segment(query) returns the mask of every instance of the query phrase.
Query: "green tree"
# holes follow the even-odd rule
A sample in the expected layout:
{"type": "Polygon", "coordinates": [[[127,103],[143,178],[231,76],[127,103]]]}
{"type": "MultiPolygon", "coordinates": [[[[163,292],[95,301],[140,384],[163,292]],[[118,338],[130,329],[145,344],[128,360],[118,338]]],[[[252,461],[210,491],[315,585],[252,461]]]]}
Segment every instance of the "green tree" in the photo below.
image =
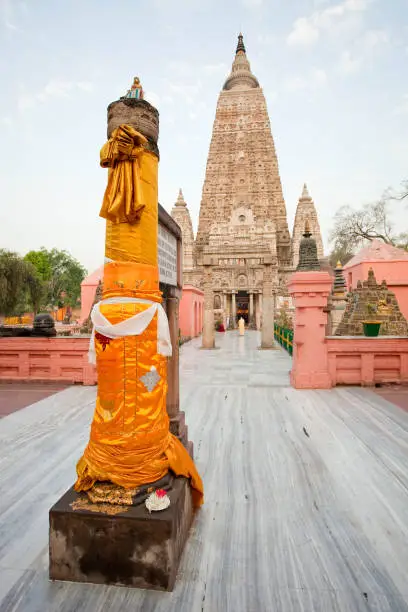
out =
{"type": "Polygon", "coordinates": [[[26,268],[24,262],[18,254],[4,249],[0,249],[0,313],[5,316],[13,315],[24,290],[25,274],[26,268]]]}
{"type": "Polygon", "coordinates": [[[26,285],[27,289],[26,289],[28,296],[28,301],[31,306],[35,316],[41,310],[44,305],[44,299],[46,292],[46,285],[45,283],[38,273],[35,267],[29,262],[25,262],[27,267],[26,285]]]}
{"type": "Polygon", "coordinates": [[[43,247],[38,251],[33,250],[27,253],[24,258],[26,262],[30,262],[35,268],[40,278],[44,281],[49,281],[52,275],[52,271],[49,254],[47,250],[43,247]]]}
{"type": "Polygon", "coordinates": [[[74,258],[67,251],[55,249],[48,250],[43,247],[38,251],[30,251],[25,257],[36,269],[39,276],[44,282],[46,286],[46,293],[45,298],[47,306],[52,307],[60,307],[63,305],[75,306],[80,296],[81,288],[81,283],[86,274],[86,269],[74,258]]]}
{"type": "Polygon", "coordinates": [[[20,257],[17,253],[9,251],[4,249],[0,249],[0,313],[5,316],[15,315],[17,316],[33,308],[35,314],[38,312],[44,292],[44,283],[38,275],[34,266],[20,257]]]}

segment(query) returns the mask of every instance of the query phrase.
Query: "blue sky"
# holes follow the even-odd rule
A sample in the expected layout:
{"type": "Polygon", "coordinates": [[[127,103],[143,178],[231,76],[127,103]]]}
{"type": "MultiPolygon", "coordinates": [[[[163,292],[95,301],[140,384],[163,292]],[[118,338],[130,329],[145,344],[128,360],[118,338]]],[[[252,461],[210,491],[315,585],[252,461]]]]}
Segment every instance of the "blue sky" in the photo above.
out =
{"type": "MultiPolygon", "coordinates": [[[[148,100],[160,109],[160,124],[159,201],[170,211],[181,185],[196,228],[207,155],[218,94],[233,60],[237,33],[242,29],[252,70],[259,80],[266,96],[278,156],[290,227],[303,184],[306,180],[318,210],[327,251],[327,237],[335,210],[344,203],[357,206],[380,197],[384,189],[408,178],[408,0],[114,0],[0,0],[0,73],[1,77],[0,122],[2,137],[0,227],[0,246],[24,253],[39,246],[66,248],[91,271],[103,262],[104,222],[98,216],[106,181],[106,171],[99,168],[99,150],[106,138],[106,106],[128,90],[134,75],[140,76],[148,100]]],[[[399,232],[408,230],[408,210],[405,204],[394,204],[393,216],[399,232]]]]}

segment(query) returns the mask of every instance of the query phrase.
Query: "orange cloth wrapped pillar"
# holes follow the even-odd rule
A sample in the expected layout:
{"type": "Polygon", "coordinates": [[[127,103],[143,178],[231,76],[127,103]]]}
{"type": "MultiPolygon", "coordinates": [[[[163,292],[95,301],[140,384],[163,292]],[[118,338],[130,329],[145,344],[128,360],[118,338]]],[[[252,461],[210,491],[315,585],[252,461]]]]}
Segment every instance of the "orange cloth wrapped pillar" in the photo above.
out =
{"type": "MultiPolygon", "coordinates": [[[[130,489],[159,480],[171,469],[176,475],[190,478],[195,506],[201,505],[203,498],[203,486],[193,461],[180,441],[170,433],[166,404],[167,380],[167,357],[160,352],[159,313],[155,312],[149,324],[137,335],[113,337],[99,333],[96,326],[95,347],[98,376],[98,393],[89,442],[77,466],[78,478],[74,488],[78,491],[90,489],[96,481],[108,481],[130,489]]],[[[100,215],[107,219],[106,235],[103,300],[98,309],[110,325],[116,325],[144,312],[161,301],[157,260],[158,206],[157,182],[158,157],[146,148],[147,139],[129,125],[119,125],[101,151],[101,166],[109,168],[108,183],[100,215]]]]}

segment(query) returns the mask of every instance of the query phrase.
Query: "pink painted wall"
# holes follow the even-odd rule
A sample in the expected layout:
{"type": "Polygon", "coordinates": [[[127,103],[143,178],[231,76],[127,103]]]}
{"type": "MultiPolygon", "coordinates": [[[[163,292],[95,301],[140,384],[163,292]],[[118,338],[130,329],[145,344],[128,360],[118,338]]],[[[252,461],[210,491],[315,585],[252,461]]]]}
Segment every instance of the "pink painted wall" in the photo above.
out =
{"type": "Polygon", "coordinates": [[[94,272],[82,281],[81,286],[81,312],[80,323],[84,322],[88,317],[94,301],[96,291],[99,281],[103,279],[103,265],[94,272]]]}
{"type": "Polygon", "coordinates": [[[201,334],[203,323],[203,315],[204,295],[202,290],[189,285],[184,285],[182,293],[182,298],[180,302],[179,313],[179,324],[181,336],[190,337],[195,337],[201,334]]]}
{"type": "Polygon", "coordinates": [[[97,381],[96,368],[88,360],[89,337],[58,337],[54,338],[0,338],[0,380],[62,381],[61,382],[81,383],[85,385],[95,385],[97,381]]]}
{"type": "Polygon", "coordinates": [[[381,336],[377,338],[353,337],[330,337],[326,339],[326,346],[329,372],[332,386],[344,384],[367,386],[371,386],[377,383],[389,383],[393,382],[404,383],[408,382],[408,338],[402,338],[381,336]]]}

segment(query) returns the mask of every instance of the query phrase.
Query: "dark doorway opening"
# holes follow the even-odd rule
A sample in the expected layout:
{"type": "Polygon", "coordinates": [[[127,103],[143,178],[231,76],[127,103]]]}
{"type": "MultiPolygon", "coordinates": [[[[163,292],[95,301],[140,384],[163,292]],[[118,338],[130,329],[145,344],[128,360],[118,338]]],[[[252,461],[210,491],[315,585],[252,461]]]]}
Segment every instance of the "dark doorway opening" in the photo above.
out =
{"type": "Polygon", "coordinates": [[[236,298],[237,321],[242,317],[247,325],[249,321],[249,296],[247,291],[238,291],[236,298]]]}

